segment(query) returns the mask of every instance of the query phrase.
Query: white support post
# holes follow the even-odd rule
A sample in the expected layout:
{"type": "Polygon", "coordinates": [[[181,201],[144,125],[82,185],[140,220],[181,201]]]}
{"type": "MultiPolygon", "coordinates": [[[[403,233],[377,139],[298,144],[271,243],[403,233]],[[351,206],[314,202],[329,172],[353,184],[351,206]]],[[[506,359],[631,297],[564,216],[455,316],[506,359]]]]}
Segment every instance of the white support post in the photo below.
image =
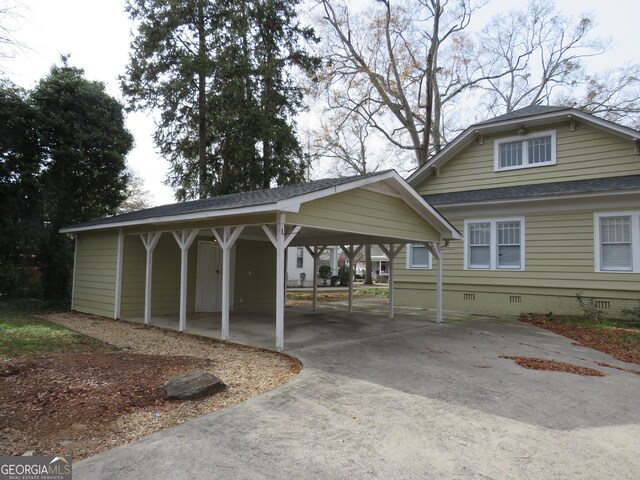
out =
{"type": "Polygon", "coordinates": [[[229,227],[223,227],[222,235],[216,228],[212,228],[212,232],[219,244],[223,252],[222,267],[222,291],[221,334],[221,339],[225,341],[229,339],[229,325],[230,303],[230,264],[231,250],[236,241],[243,230],[245,226],[239,226],[235,228],[229,227]]]}
{"type": "Polygon", "coordinates": [[[115,294],[114,311],[114,319],[119,319],[121,314],[121,304],[122,282],[123,258],[123,246],[124,238],[121,227],[118,233],[117,259],[116,272],[115,294]]]}
{"type": "Polygon", "coordinates": [[[360,245],[355,250],[353,245],[350,245],[348,249],[344,246],[340,246],[349,260],[349,286],[348,305],[348,309],[349,313],[353,313],[353,264],[356,256],[357,256],[364,246],[365,245],[360,245]]]}
{"type": "Polygon", "coordinates": [[[313,258],[313,290],[312,309],[315,313],[317,306],[317,290],[318,266],[318,262],[319,258],[322,254],[327,248],[327,246],[319,247],[318,246],[312,247],[306,247],[306,249],[313,258]]]}
{"type": "Polygon", "coordinates": [[[71,306],[71,310],[74,310],[74,305],[76,285],[76,279],[77,261],[78,239],[78,233],[73,234],[74,240],[74,257],[73,270],[72,285],[71,306]]]}
{"type": "Polygon", "coordinates": [[[263,230],[276,249],[276,345],[276,349],[280,351],[284,350],[284,321],[285,299],[285,259],[286,249],[295,236],[300,230],[302,226],[295,226],[288,236],[285,232],[285,214],[279,212],[277,216],[276,231],[275,235],[267,225],[262,225],[263,230]]]}
{"type": "Polygon", "coordinates": [[[388,264],[389,274],[389,319],[394,319],[394,285],[393,264],[397,255],[403,247],[403,245],[398,245],[398,247],[394,249],[394,244],[390,244],[388,249],[383,245],[378,245],[388,258],[389,260],[388,264]]]}
{"type": "Polygon", "coordinates": [[[434,258],[438,259],[437,272],[436,299],[436,323],[443,323],[443,264],[442,245],[439,243],[434,243],[430,242],[425,244],[426,248],[430,251],[434,258]]]}
{"type": "Polygon", "coordinates": [[[186,314],[187,292],[187,283],[188,251],[199,232],[199,229],[187,230],[186,229],[179,232],[173,231],[172,233],[181,251],[181,266],[180,289],[180,300],[179,323],[179,331],[182,332],[186,330],[186,314]]]}
{"type": "Polygon", "coordinates": [[[151,232],[146,234],[140,234],[140,237],[146,250],[146,261],[145,284],[145,296],[144,319],[144,324],[150,324],[151,320],[152,271],[153,259],[153,252],[163,232],[151,232]]]}
{"type": "Polygon", "coordinates": [[[442,249],[439,243],[438,245],[434,245],[434,249],[437,253],[438,264],[437,269],[437,312],[436,323],[443,323],[443,260],[442,249]]]}

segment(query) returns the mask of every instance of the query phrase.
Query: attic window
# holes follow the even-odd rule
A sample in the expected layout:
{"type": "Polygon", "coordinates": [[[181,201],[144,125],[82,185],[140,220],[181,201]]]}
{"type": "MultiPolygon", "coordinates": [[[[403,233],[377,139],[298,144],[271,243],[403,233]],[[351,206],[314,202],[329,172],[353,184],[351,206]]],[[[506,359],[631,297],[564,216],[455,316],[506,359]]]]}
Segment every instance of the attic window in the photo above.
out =
{"type": "Polygon", "coordinates": [[[552,165],[556,164],[556,131],[551,131],[539,132],[498,139],[494,141],[494,171],[501,171],[544,166],[552,165]]]}

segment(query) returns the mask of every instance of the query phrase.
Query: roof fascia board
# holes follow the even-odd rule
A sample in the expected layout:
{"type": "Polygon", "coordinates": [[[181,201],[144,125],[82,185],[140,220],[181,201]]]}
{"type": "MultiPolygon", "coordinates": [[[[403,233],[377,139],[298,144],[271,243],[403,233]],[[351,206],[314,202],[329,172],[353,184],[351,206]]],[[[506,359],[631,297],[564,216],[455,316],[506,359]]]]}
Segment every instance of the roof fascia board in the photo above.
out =
{"type": "Polygon", "coordinates": [[[235,208],[223,210],[210,210],[185,214],[170,215],[146,218],[137,220],[133,220],[99,224],[80,227],[67,227],[60,229],[60,233],[71,233],[95,230],[103,230],[107,229],[141,225],[156,224],[200,220],[204,220],[215,217],[221,218],[246,214],[263,213],[276,212],[275,203],[256,206],[235,208]]]}

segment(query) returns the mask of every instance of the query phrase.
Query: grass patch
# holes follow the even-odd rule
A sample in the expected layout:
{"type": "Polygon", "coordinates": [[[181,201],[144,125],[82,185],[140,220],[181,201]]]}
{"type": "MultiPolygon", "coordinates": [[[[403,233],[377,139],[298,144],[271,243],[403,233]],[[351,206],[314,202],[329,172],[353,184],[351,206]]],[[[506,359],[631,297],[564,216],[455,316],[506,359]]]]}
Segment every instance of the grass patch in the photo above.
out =
{"type": "Polygon", "coordinates": [[[631,327],[623,322],[612,320],[594,320],[580,316],[560,315],[528,314],[519,316],[521,321],[549,330],[572,339],[581,345],[599,350],[625,362],[640,364],[640,329],[636,327],[631,327]]]}
{"type": "MultiPolygon", "coordinates": [[[[389,298],[389,292],[387,288],[363,287],[358,288],[354,288],[353,297],[362,299],[365,298],[389,298]]],[[[348,291],[324,291],[321,289],[318,290],[318,303],[327,303],[348,300],[348,291]]],[[[290,305],[303,305],[312,301],[313,295],[313,291],[294,291],[287,293],[287,299],[290,305]]]]}
{"type": "Polygon", "coordinates": [[[71,352],[75,353],[113,350],[114,348],[96,340],[70,330],[51,322],[38,318],[38,314],[49,313],[62,310],[61,305],[47,303],[36,300],[6,300],[0,301],[0,357],[8,357],[31,356],[56,352],[71,352]]]}

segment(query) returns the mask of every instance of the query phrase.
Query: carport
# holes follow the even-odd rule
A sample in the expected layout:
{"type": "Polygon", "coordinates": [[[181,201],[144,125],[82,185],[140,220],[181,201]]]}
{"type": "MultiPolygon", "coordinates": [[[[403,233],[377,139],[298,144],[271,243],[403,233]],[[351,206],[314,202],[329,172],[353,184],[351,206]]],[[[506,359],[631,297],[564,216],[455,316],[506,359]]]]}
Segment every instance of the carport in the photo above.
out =
{"type": "MultiPolygon", "coordinates": [[[[437,260],[437,320],[442,321],[442,282],[441,247],[448,242],[462,238],[454,227],[425,201],[393,170],[360,176],[323,180],[163,206],[97,220],[65,228],[60,231],[74,234],[76,239],[72,309],[123,319],[142,313],[145,323],[150,323],[153,314],[177,314],[180,332],[187,328],[187,313],[206,307],[221,312],[221,339],[229,340],[230,310],[262,309],[275,313],[276,348],[282,350],[284,346],[286,247],[301,246],[307,248],[316,262],[325,247],[339,244],[352,261],[365,244],[379,244],[391,261],[406,244],[424,244],[437,260]],[[214,265],[208,270],[201,265],[214,265]]],[[[390,282],[389,317],[393,319],[393,271],[391,267],[390,282]]],[[[348,309],[352,311],[352,280],[350,281],[348,309]]],[[[314,310],[317,291],[317,279],[314,283],[314,310]]]]}

